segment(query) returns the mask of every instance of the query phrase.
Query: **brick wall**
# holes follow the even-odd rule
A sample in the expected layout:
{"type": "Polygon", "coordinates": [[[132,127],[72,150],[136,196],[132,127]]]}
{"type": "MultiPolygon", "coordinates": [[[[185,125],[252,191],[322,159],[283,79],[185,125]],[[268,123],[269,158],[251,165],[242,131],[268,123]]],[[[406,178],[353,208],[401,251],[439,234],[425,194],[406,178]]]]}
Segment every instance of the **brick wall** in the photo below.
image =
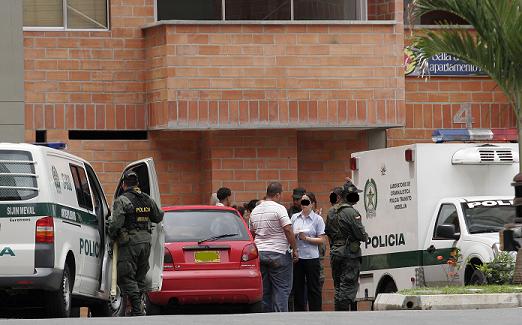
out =
{"type": "Polygon", "coordinates": [[[29,31],[24,32],[25,68],[25,92],[26,130],[38,129],[146,129],[144,69],[144,50],[141,26],[153,20],[153,0],[110,0],[111,26],[110,31],[98,31],[94,32],[74,31],[39,32],[29,31]]]}
{"type": "Polygon", "coordinates": [[[164,55],[164,59],[147,55],[147,66],[152,66],[159,74],[148,73],[147,86],[150,127],[154,129],[183,129],[187,130],[261,128],[305,128],[309,126],[371,126],[400,125],[404,122],[403,107],[404,94],[402,68],[403,32],[392,25],[212,25],[160,25],[148,28],[145,33],[148,53],[164,55]]]}
{"type": "MultiPolygon", "coordinates": [[[[262,199],[266,193],[267,185],[273,181],[280,181],[283,185],[285,205],[291,201],[291,189],[297,186],[297,139],[295,130],[252,130],[250,131],[214,131],[206,133],[206,145],[201,149],[207,153],[207,168],[211,168],[210,172],[205,171],[206,175],[210,177],[211,186],[206,187],[207,191],[210,187],[213,193],[220,187],[225,186],[231,188],[233,195],[232,200],[239,205],[253,199],[262,199]]],[[[210,193],[206,192],[204,197],[207,201],[210,193]]]]}
{"type": "Polygon", "coordinates": [[[511,128],[516,127],[516,120],[512,109],[501,90],[490,78],[480,77],[457,78],[453,77],[433,77],[428,80],[415,77],[406,77],[406,123],[404,128],[390,129],[387,132],[389,147],[417,142],[431,142],[431,135],[433,130],[439,128],[466,128],[465,124],[459,124],[453,123],[453,117],[464,103],[471,103],[473,122],[473,128],[511,128]]]}

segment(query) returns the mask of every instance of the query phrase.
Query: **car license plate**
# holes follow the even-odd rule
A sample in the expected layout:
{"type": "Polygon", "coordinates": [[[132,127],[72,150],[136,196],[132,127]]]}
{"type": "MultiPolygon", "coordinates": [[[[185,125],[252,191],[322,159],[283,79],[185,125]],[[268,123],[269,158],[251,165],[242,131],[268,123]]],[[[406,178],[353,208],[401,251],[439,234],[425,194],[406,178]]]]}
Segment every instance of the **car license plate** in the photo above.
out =
{"type": "Polygon", "coordinates": [[[195,262],[198,263],[219,263],[220,261],[220,255],[219,251],[196,251],[194,257],[195,262]]]}

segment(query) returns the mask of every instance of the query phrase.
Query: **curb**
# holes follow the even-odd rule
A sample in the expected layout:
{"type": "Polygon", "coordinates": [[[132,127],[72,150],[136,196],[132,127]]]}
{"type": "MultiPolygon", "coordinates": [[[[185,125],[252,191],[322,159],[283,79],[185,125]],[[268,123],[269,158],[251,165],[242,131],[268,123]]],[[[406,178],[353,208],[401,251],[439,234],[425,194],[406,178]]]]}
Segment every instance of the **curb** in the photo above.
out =
{"type": "Polygon", "coordinates": [[[516,293],[482,294],[464,294],[442,295],[406,295],[386,293],[378,295],[374,303],[374,310],[450,310],[473,309],[510,308],[522,307],[522,293],[516,293]]]}

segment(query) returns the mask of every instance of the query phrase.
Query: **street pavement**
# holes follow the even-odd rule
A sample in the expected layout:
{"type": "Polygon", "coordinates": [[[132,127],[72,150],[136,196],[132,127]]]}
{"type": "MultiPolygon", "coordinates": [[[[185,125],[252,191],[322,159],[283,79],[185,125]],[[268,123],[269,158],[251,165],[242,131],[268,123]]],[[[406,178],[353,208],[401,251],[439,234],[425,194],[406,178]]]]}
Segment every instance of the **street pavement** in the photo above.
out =
{"type": "Polygon", "coordinates": [[[522,308],[513,308],[509,309],[490,309],[446,311],[408,311],[354,312],[319,312],[252,314],[199,315],[172,315],[129,318],[103,318],[49,319],[36,320],[26,319],[6,319],[0,320],[0,325],[7,324],[23,325],[27,324],[36,325],[54,324],[59,325],[91,325],[102,324],[149,325],[163,324],[174,325],[178,324],[189,325],[195,324],[230,325],[267,325],[312,324],[316,325],[357,324],[373,324],[400,325],[418,324],[427,325],[456,324],[460,325],[495,324],[509,325],[514,324],[520,325],[522,321],[522,308]]]}

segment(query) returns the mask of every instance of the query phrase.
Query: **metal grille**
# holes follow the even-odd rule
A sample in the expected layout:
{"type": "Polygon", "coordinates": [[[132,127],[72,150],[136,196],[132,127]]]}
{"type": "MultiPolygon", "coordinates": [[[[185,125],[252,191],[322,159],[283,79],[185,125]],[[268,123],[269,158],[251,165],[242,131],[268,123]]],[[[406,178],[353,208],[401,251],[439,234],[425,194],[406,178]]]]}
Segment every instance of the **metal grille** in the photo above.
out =
{"type": "Polygon", "coordinates": [[[7,201],[26,200],[35,197],[38,193],[37,177],[36,177],[34,165],[31,154],[28,152],[14,151],[2,151],[0,154],[0,201],[7,201]]]}
{"type": "Polygon", "coordinates": [[[504,162],[508,163],[513,162],[513,154],[511,150],[510,149],[500,148],[489,148],[487,149],[479,149],[480,156],[481,162],[504,162]]]}

